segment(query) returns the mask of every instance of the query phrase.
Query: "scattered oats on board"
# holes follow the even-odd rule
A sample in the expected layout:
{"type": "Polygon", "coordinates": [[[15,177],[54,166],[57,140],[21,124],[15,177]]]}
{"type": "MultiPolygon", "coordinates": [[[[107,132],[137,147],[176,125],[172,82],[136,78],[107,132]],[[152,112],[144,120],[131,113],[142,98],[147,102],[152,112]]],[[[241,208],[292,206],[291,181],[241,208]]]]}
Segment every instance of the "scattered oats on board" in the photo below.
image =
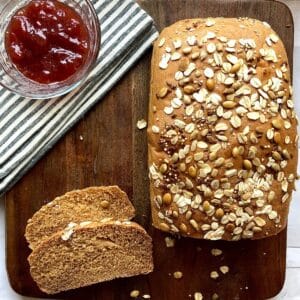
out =
{"type": "Polygon", "coordinates": [[[147,122],[143,119],[139,120],[138,120],[137,124],[137,128],[141,130],[146,128],[147,126],[147,122]]]}
{"type": "Polygon", "coordinates": [[[198,292],[195,292],[194,295],[194,300],[203,300],[203,296],[202,293],[198,292]]]}
{"type": "Polygon", "coordinates": [[[80,135],[79,138],[82,142],[83,140],[84,139],[82,135],[80,135]]]}
{"type": "Polygon", "coordinates": [[[179,271],[177,271],[173,273],[174,278],[177,279],[181,279],[183,277],[183,273],[179,271]]]}
{"type": "Polygon", "coordinates": [[[210,277],[213,279],[217,279],[219,276],[219,275],[217,271],[213,271],[210,273],[210,277]]]}
{"type": "Polygon", "coordinates": [[[219,295],[216,293],[214,293],[211,298],[213,300],[218,300],[219,299],[219,295]]]}
{"type": "Polygon", "coordinates": [[[130,297],[133,298],[137,298],[139,296],[140,292],[138,290],[134,290],[130,292],[130,297]]]}
{"type": "Polygon", "coordinates": [[[148,294],[144,294],[142,297],[142,298],[147,299],[151,299],[151,296],[148,294]]]}
{"type": "Polygon", "coordinates": [[[220,270],[223,274],[227,274],[229,271],[229,267],[227,266],[222,266],[221,265],[220,270]]]}
{"type": "Polygon", "coordinates": [[[214,256],[219,256],[223,253],[222,250],[216,248],[212,248],[214,249],[211,249],[211,254],[214,256]]]}
{"type": "Polygon", "coordinates": [[[174,239],[170,237],[165,237],[165,243],[167,248],[171,248],[175,246],[175,239],[174,239]]]}

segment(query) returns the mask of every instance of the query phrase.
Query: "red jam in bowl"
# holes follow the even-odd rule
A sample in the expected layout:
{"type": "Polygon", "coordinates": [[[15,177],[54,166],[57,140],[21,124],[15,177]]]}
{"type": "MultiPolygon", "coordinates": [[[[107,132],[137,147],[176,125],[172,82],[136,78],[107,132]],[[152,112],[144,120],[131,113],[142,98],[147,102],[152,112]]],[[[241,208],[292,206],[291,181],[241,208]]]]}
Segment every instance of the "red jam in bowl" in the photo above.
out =
{"type": "Polygon", "coordinates": [[[87,28],[79,14],[72,8],[56,0],[33,0],[14,14],[10,21],[5,34],[5,44],[7,53],[12,62],[21,73],[28,78],[38,83],[47,84],[64,81],[74,74],[83,66],[87,59],[89,43],[89,36],[87,28]]]}

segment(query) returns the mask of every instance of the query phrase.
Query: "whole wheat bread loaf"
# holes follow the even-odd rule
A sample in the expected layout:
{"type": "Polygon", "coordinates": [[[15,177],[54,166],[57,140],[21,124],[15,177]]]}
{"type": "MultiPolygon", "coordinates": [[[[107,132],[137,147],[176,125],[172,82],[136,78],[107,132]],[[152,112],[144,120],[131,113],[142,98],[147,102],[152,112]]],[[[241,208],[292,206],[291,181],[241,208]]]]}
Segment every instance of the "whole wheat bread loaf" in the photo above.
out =
{"type": "Polygon", "coordinates": [[[150,237],[142,227],[135,223],[128,221],[111,221],[107,222],[84,222],[78,225],[72,223],[64,230],[54,234],[53,236],[39,244],[33,251],[28,259],[30,266],[30,271],[33,278],[37,283],[40,289],[48,294],[52,294],[93,284],[122,277],[128,277],[143,274],[147,274],[153,270],[152,251],[152,242],[150,237]]]}
{"type": "Polygon", "coordinates": [[[38,211],[33,216],[28,222],[26,229],[25,236],[31,249],[33,249],[41,242],[49,237],[56,232],[62,230],[71,222],[75,222],[79,223],[84,220],[99,221],[104,218],[111,218],[114,220],[129,220],[133,218],[135,214],[135,210],[128,197],[118,186],[108,186],[106,187],[91,187],[84,189],[71,191],[57,198],[45,205],[38,211]]]}
{"type": "Polygon", "coordinates": [[[294,108],[288,58],[283,44],[280,38],[267,23],[247,18],[210,18],[182,20],[164,29],[154,45],[152,64],[151,88],[148,129],[149,149],[150,188],[153,223],[156,228],[194,238],[233,240],[263,238],[277,234],[286,227],[289,207],[296,177],[298,150],[297,120],[294,108]]]}

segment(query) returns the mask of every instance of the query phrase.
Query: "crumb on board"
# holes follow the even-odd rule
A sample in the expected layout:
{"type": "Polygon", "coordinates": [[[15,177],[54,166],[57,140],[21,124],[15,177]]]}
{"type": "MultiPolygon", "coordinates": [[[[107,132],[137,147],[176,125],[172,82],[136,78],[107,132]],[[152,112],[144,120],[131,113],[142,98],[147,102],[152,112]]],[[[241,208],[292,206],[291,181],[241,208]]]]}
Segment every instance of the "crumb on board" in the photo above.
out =
{"type": "Polygon", "coordinates": [[[220,269],[220,270],[223,274],[227,274],[229,271],[229,267],[224,265],[225,266],[221,266],[220,269]]]}
{"type": "Polygon", "coordinates": [[[137,128],[141,130],[146,128],[147,127],[147,123],[146,120],[142,119],[138,120],[137,124],[137,128]]]}
{"type": "Polygon", "coordinates": [[[130,297],[133,298],[137,298],[139,295],[141,293],[137,290],[132,290],[130,293],[130,297]]]}
{"type": "Polygon", "coordinates": [[[219,295],[216,293],[214,293],[211,298],[213,300],[218,300],[219,299],[219,295]]]}
{"type": "Polygon", "coordinates": [[[173,273],[174,278],[177,279],[181,279],[183,277],[183,273],[179,271],[177,271],[173,273]]]}
{"type": "Polygon", "coordinates": [[[174,239],[170,237],[165,237],[165,243],[167,248],[171,248],[175,246],[175,239],[174,239]]]}
{"type": "Polygon", "coordinates": [[[214,249],[211,249],[211,254],[214,256],[218,256],[222,254],[223,253],[222,250],[216,248],[212,248],[214,249]]]}
{"type": "Polygon", "coordinates": [[[203,298],[203,296],[201,292],[195,292],[194,295],[194,300],[202,300],[203,298]]]}
{"type": "Polygon", "coordinates": [[[213,271],[210,273],[210,277],[213,279],[217,279],[219,277],[219,273],[217,271],[213,271]]]}

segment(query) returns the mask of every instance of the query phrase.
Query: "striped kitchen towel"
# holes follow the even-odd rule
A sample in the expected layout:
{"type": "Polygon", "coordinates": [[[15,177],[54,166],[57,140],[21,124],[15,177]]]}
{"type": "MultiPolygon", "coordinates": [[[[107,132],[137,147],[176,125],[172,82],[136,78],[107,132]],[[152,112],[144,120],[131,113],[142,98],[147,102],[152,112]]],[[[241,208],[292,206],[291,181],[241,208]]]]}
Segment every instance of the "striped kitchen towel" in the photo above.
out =
{"type": "Polygon", "coordinates": [[[141,56],[151,45],[158,35],[152,19],[134,0],[92,0],[97,12],[101,23],[101,52],[96,65],[87,84],[62,97],[45,100],[36,100],[20,97],[0,87],[0,194],[4,193],[56,143],[66,132],[72,126],[94,105],[109,91],[124,74],[141,56]]]}

